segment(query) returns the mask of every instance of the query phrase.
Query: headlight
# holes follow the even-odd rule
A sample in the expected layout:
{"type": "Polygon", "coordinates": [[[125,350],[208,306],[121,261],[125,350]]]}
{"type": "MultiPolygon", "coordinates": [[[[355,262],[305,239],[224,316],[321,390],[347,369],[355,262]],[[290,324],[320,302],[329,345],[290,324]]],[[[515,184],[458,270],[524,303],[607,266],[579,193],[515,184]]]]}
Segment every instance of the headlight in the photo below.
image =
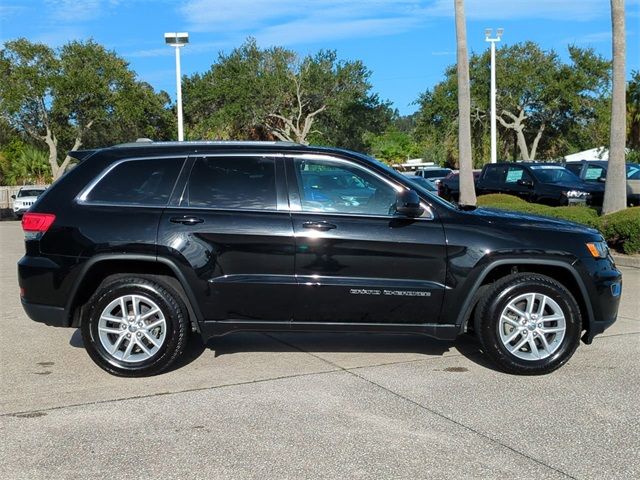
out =
{"type": "Polygon", "coordinates": [[[562,192],[566,197],[571,198],[580,198],[585,197],[589,194],[588,193],[583,191],[572,190],[570,191],[564,191],[562,192]]]}
{"type": "Polygon", "coordinates": [[[586,246],[591,255],[595,258],[605,258],[609,255],[609,250],[606,241],[601,241],[599,242],[592,242],[586,243],[586,246]]]}

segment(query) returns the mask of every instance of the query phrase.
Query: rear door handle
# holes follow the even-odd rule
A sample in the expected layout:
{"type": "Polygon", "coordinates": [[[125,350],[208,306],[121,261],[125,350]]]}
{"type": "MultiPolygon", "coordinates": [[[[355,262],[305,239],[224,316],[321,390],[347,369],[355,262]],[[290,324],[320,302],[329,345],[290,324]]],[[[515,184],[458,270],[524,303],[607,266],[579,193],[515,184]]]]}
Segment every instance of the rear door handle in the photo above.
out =
{"type": "Polygon", "coordinates": [[[186,225],[193,225],[201,223],[205,222],[204,221],[204,219],[193,216],[183,216],[181,217],[174,217],[170,218],[170,222],[174,223],[178,223],[186,225]]]}
{"type": "Polygon", "coordinates": [[[302,224],[303,228],[318,230],[322,231],[326,231],[337,228],[338,227],[334,224],[328,223],[330,222],[322,221],[315,222],[309,221],[311,222],[305,222],[302,224]]]}

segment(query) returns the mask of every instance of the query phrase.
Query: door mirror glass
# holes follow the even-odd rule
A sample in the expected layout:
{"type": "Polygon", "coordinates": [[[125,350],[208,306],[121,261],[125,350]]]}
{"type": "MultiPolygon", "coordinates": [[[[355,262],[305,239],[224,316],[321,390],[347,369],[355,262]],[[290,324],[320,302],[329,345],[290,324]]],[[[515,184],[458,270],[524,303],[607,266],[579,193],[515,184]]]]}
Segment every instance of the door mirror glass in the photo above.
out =
{"type": "Polygon", "coordinates": [[[398,214],[408,217],[413,218],[419,217],[424,211],[420,204],[420,199],[415,190],[404,190],[397,193],[396,199],[395,209],[398,214]]]}
{"type": "Polygon", "coordinates": [[[13,199],[16,199],[16,195],[14,194],[15,195],[11,195],[12,200],[13,199]]]}

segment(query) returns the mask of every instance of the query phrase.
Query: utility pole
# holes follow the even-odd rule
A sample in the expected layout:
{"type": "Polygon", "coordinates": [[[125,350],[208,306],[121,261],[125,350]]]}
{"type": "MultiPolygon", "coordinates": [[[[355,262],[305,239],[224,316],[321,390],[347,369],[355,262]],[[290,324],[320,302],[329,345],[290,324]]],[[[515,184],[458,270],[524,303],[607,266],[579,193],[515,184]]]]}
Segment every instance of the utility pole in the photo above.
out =
{"type": "Polygon", "coordinates": [[[485,29],[485,41],[490,42],[491,46],[491,71],[490,100],[491,122],[491,163],[497,163],[497,135],[496,120],[497,116],[496,111],[496,83],[495,60],[495,43],[500,41],[504,31],[504,28],[498,28],[496,32],[496,37],[491,37],[492,33],[492,29],[485,29]]]}
{"type": "Polygon", "coordinates": [[[183,122],[182,95],[181,82],[180,52],[180,48],[189,43],[189,37],[187,32],[170,32],[164,34],[165,43],[175,48],[176,68],[176,89],[178,132],[178,141],[184,141],[183,122]]]}

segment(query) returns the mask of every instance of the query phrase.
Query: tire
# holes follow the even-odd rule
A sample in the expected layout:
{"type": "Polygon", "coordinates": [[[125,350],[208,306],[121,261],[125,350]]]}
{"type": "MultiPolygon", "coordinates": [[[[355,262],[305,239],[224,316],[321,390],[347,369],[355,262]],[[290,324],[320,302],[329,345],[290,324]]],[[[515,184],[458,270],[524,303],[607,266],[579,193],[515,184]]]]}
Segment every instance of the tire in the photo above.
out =
{"type": "Polygon", "coordinates": [[[117,376],[138,377],[155,375],[167,369],[183,352],[187,343],[190,326],[186,307],[176,292],[163,283],[145,278],[132,276],[104,280],[88,303],[88,312],[84,317],[81,324],[82,336],[86,351],[95,363],[107,372],[117,376]],[[127,313],[123,313],[123,302],[127,313]]]}
{"type": "Polygon", "coordinates": [[[568,289],[554,279],[540,274],[530,273],[520,273],[507,276],[489,287],[479,301],[474,321],[475,330],[484,352],[505,372],[522,375],[536,375],[550,373],[565,364],[571,357],[579,344],[582,327],[580,311],[576,301],[568,289]]]}

